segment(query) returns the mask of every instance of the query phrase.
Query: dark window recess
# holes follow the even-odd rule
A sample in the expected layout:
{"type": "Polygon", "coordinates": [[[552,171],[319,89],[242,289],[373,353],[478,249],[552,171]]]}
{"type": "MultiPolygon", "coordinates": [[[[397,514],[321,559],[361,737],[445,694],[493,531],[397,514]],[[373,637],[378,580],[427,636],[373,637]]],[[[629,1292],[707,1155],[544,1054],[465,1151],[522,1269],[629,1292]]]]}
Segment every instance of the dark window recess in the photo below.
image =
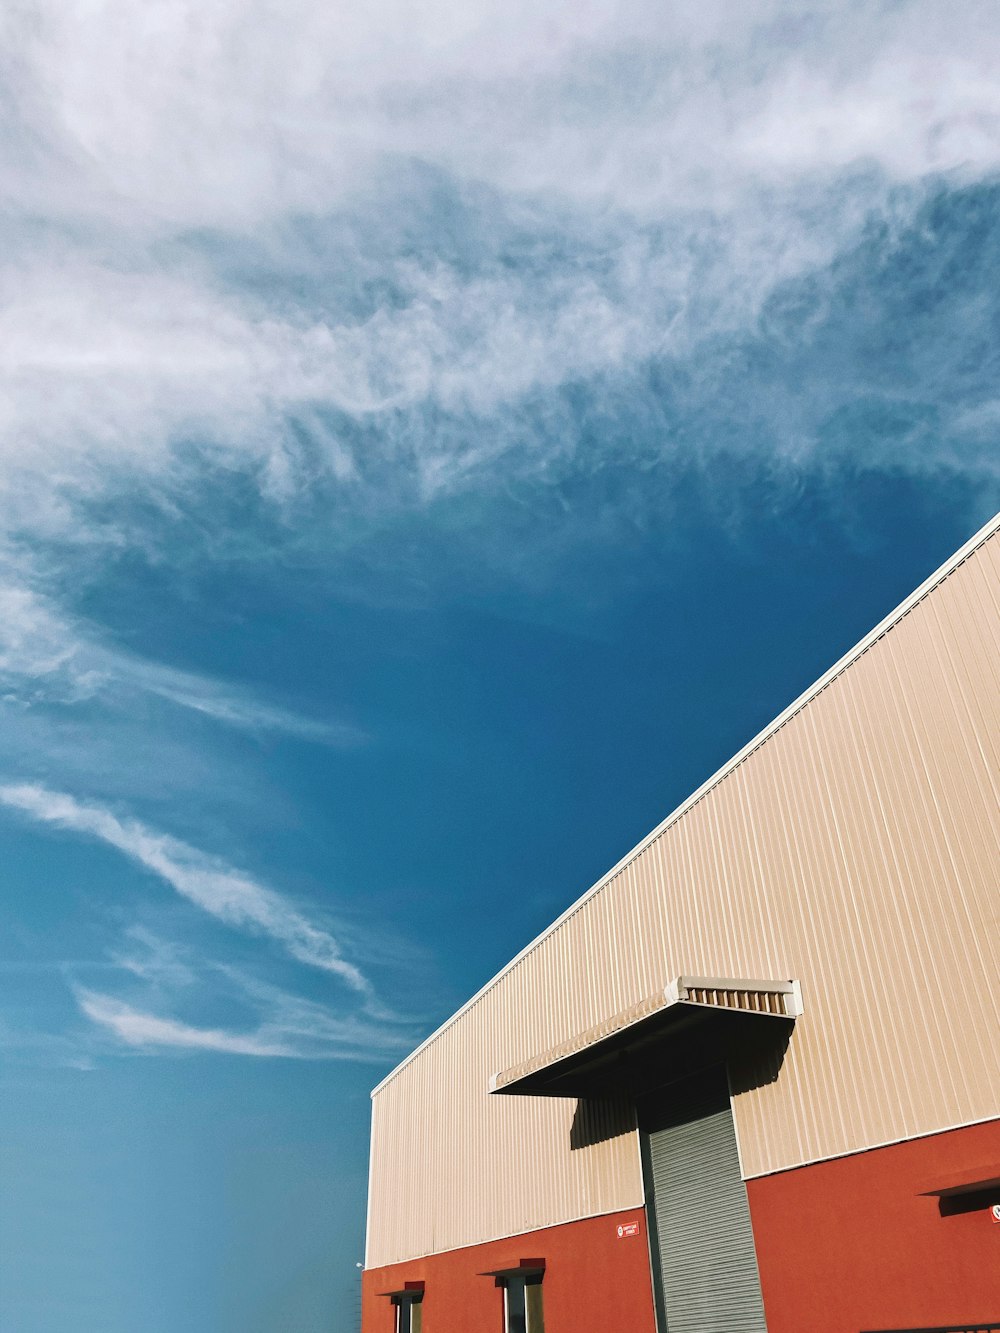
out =
{"type": "Polygon", "coordinates": [[[505,1333],[544,1333],[542,1294],[542,1273],[511,1274],[501,1279],[504,1292],[505,1333]]]}
{"type": "Polygon", "coordinates": [[[423,1291],[406,1291],[392,1295],[392,1301],[396,1311],[395,1333],[421,1333],[422,1327],[422,1307],[423,1291]]]}
{"type": "Polygon", "coordinates": [[[522,1258],[517,1266],[488,1271],[480,1275],[494,1278],[495,1286],[503,1291],[503,1333],[544,1333],[542,1286],[546,1265],[545,1258],[522,1258]]]}

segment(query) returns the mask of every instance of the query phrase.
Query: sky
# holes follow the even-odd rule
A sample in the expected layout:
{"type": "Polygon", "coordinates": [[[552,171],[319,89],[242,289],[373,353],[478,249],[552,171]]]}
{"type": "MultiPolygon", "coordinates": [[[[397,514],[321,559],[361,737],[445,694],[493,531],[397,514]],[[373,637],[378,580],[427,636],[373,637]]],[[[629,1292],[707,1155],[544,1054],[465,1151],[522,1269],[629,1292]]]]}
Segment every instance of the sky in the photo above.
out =
{"type": "Polygon", "coordinates": [[[991,0],[699,3],[341,0],[13,0],[0,15],[0,1322],[11,1333],[332,1333],[354,1329],[363,1240],[370,1087],[1000,508],[1000,9],[991,0]]]}

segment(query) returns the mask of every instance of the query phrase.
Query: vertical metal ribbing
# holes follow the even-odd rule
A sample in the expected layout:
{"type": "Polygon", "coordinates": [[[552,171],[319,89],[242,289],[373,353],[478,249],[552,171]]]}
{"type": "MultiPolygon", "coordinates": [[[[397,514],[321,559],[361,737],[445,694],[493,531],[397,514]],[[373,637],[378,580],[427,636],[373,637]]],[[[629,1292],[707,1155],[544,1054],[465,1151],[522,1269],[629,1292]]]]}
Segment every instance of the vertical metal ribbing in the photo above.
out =
{"type": "Polygon", "coordinates": [[[994,1072],[1000,1065],[1000,937],[996,916],[1000,834],[1000,540],[992,535],[877,640],[656,836],[380,1089],[375,1098],[370,1263],[376,1265],[642,1203],[635,1135],[611,1120],[583,1146],[572,1146],[573,1101],[488,1097],[490,1075],[610,1018],[679,975],[801,978],[806,1003],[777,1081],[737,1096],[734,1111],[745,1175],[753,1175],[998,1114],[994,1072]]]}

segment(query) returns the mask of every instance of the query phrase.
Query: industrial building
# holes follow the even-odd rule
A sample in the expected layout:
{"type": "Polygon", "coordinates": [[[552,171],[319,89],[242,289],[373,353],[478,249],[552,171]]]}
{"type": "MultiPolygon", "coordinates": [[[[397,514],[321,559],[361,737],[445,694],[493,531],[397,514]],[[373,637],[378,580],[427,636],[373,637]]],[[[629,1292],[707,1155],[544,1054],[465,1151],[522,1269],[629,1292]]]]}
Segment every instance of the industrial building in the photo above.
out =
{"type": "Polygon", "coordinates": [[[868,1330],[1000,1330],[1000,516],[996,518],[522,952],[374,1089],[363,1331],[369,1333],[861,1333],[868,1330]]]}

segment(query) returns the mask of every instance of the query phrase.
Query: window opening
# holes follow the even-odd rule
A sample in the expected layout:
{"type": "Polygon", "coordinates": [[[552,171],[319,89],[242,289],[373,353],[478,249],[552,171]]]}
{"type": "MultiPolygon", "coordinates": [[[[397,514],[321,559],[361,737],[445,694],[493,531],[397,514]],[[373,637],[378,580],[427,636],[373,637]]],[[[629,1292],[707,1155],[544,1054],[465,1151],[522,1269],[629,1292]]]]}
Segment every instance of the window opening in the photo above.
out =
{"type": "Polygon", "coordinates": [[[394,1333],[422,1333],[422,1314],[423,1284],[410,1288],[408,1284],[404,1290],[385,1294],[390,1297],[395,1313],[394,1333]]]}
{"type": "Polygon", "coordinates": [[[502,1278],[504,1297],[504,1333],[544,1333],[542,1290],[543,1272],[521,1274],[513,1273],[502,1278]]]}

